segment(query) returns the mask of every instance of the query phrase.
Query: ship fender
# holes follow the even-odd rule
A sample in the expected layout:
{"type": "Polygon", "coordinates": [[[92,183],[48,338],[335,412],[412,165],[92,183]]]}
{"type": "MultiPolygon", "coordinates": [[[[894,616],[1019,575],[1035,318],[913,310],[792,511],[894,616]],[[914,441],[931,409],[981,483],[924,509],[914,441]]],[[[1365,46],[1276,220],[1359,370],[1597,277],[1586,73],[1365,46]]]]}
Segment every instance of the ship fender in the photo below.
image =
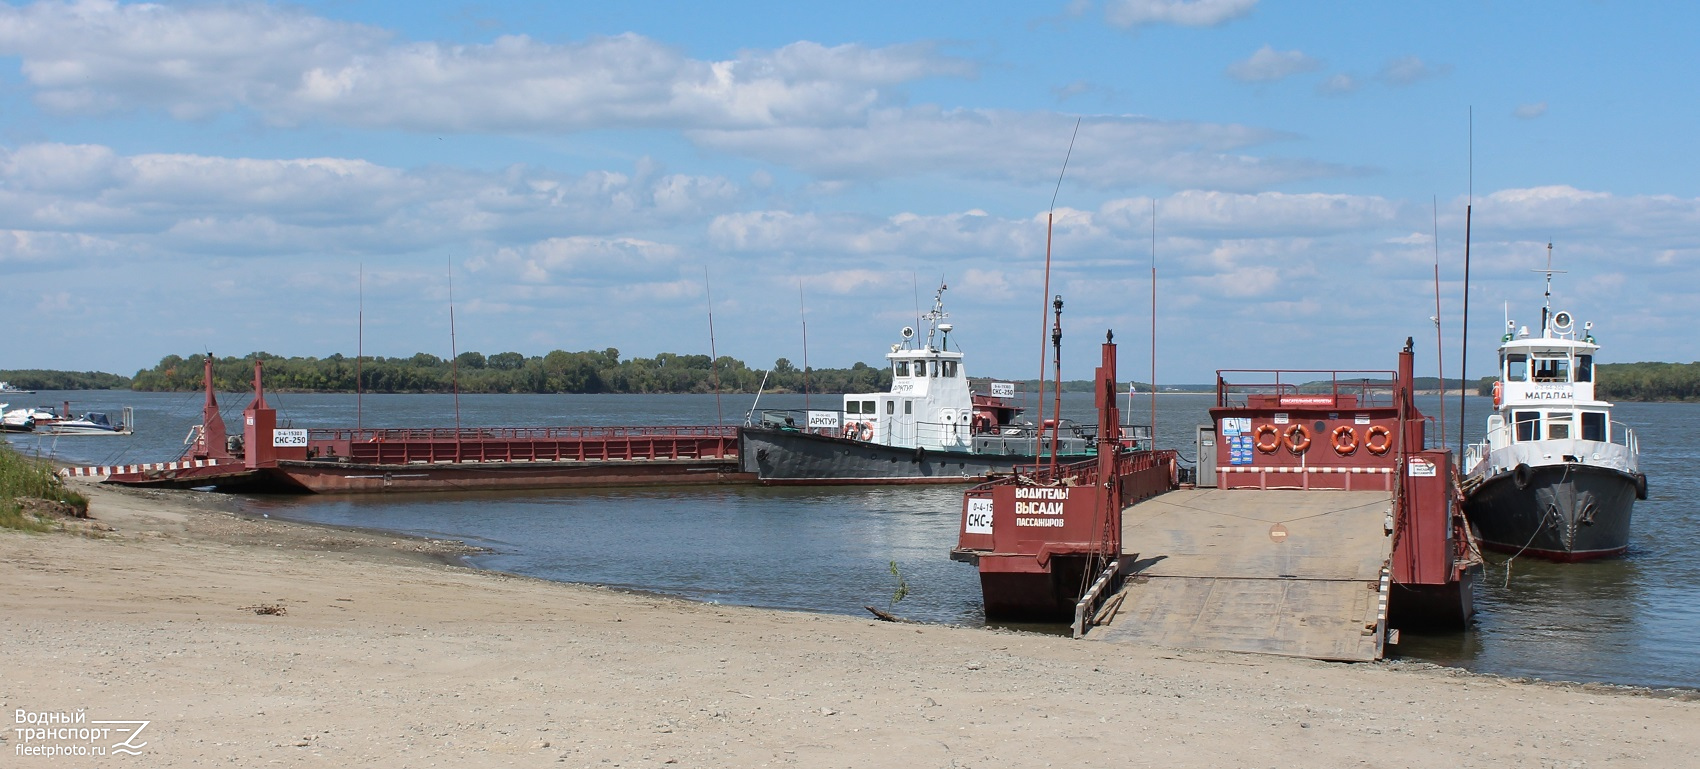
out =
{"type": "Polygon", "coordinates": [[[916,447],[912,461],[915,463],[920,463],[924,461],[925,457],[925,447],[916,447]]]}
{"type": "Polygon", "coordinates": [[[1648,499],[1647,480],[1645,475],[1641,473],[1635,473],[1635,485],[1636,499],[1644,501],[1648,499]]]}
{"type": "Polygon", "coordinates": [[[1532,478],[1533,472],[1532,468],[1525,464],[1520,463],[1512,470],[1512,482],[1519,491],[1526,490],[1532,478]]]}

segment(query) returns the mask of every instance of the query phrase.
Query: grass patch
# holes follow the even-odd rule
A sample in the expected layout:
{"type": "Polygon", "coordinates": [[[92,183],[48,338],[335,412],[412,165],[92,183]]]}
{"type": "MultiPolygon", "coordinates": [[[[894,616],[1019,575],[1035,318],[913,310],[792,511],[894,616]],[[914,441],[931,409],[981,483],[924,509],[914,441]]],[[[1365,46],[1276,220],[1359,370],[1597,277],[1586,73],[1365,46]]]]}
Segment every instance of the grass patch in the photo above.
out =
{"type": "Polygon", "coordinates": [[[40,505],[30,500],[42,500],[67,506],[79,516],[86,516],[88,503],[85,497],[67,488],[50,463],[24,456],[8,446],[0,445],[0,527],[28,531],[44,532],[59,528],[51,517],[42,515],[36,508],[40,505]]]}

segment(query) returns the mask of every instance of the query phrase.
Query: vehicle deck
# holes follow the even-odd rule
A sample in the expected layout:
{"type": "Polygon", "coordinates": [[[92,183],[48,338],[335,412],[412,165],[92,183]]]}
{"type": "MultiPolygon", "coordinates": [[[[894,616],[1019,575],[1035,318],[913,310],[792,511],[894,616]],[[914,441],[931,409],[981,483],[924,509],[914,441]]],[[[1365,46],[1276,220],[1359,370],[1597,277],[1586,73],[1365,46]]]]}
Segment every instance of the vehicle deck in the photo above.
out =
{"type": "Polygon", "coordinates": [[[1086,636],[1100,641],[1275,654],[1330,660],[1367,661],[1381,657],[1387,589],[1386,570],[1393,543],[1383,527],[1392,499],[1387,491],[1336,491],[1187,489],[1169,492],[1128,507],[1123,513],[1123,553],[1135,560],[1124,588],[1106,604],[1110,620],[1086,636]]]}

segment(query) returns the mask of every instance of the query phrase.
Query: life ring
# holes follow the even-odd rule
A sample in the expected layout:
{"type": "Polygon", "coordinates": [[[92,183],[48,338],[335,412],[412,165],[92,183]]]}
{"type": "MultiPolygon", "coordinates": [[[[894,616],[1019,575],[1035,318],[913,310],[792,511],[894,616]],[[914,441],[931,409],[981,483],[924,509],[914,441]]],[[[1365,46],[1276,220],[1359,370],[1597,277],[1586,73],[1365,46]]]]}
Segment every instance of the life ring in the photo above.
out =
{"type": "Polygon", "coordinates": [[[1301,454],[1308,450],[1312,442],[1307,430],[1300,424],[1293,424],[1284,432],[1284,437],[1287,447],[1295,454],[1301,454]]]}
{"type": "Polygon", "coordinates": [[[1513,468],[1512,476],[1512,480],[1514,484],[1519,491],[1525,490],[1532,479],[1532,468],[1525,464],[1520,463],[1513,468]]]}
{"type": "Polygon", "coordinates": [[[1341,456],[1351,455],[1358,449],[1359,443],[1354,428],[1348,425],[1340,425],[1332,433],[1332,442],[1334,450],[1341,456]]]}
{"type": "Polygon", "coordinates": [[[1500,407],[1502,403],[1502,382],[1496,380],[1492,386],[1492,399],[1493,405],[1496,409],[1500,407]]]}
{"type": "Polygon", "coordinates": [[[1372,425],[1367,432],[1363,444],[1371,453],[1380,456],[1384,455],[1391,449],[1391,431],[1383,425],[1372,425]],[[1378,437],[1382,440],[1378,446],[1375,442],[1378,437]]]}
{"type": "Polygon", "coordinates": [[[1262,453],[1273,453],[1280,445],[1280,434],[1272,424],[1262,424],[1255,431],[1256,448],[1262,453]],[[1270,437],[1269,443],[1264,441],[1265,436],[1270,437]]]}
{"type": "Polygon", "coordinates": [[[860,422],[859,439],[865,442],[869,442],[873,440],[874,434],[873,426],[867,422],[860,422]]]}
{"type": "Polygon", "coordinates": [[[859,430],[858,423],[850,422],[845,425],[843,432],[842,437],[846,439],[854,439],[857,437],[859,430]]]}

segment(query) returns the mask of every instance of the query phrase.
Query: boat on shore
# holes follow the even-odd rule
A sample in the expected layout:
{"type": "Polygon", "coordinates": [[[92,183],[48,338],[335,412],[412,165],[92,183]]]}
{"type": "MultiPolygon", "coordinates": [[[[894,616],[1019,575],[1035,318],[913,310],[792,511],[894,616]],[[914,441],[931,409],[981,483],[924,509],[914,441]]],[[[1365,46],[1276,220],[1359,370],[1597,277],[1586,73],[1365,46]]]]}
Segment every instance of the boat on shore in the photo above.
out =
{"type": "Polygon", "coordinates": [[[1633,429],[1611,419],[1611,404],[1595,397],[1594,359],[1599,348],[1588,321],[1578,330],[1571,312],[1550,310],[1551,267],[1547,271],[1547,302],[1543,305],[1538,335],[1508,319],[1499,347],[1497,376],[1493,386],[1494,411],[1487,419],[1486,440],[1468,447],[1465,454],[1464,505],[1485,546],[1496,550],[1566,562],[1618,555],[1627,551],[1634,501],[1647,498],[1647,480],[1639,468],[1638,440],[1633,429]]]}
{"type": "MultiPolygon", "coordinates": [[[[765,485],[971,483],[1052,457],[1059,462],[1072,462],[1096,456],[1096,433],[1087,428],[1049,419],[1044,425],[1014,422],[1021,412],[1012,383],[991,382],[987,393],[972,392],[962,350],[952,348],[942,298],[946,286],[939,286],[932,311],[921,317],[928,325],[924,341],[908,326],[886,355],[893,377],[889,392],[844,394],[840,410],[776,411],[753,412],[738,434],[741,469],[765,485]]],[[[1124,426],[1127,446],[1149,442],[1149,426],[1124,426]]]]}

